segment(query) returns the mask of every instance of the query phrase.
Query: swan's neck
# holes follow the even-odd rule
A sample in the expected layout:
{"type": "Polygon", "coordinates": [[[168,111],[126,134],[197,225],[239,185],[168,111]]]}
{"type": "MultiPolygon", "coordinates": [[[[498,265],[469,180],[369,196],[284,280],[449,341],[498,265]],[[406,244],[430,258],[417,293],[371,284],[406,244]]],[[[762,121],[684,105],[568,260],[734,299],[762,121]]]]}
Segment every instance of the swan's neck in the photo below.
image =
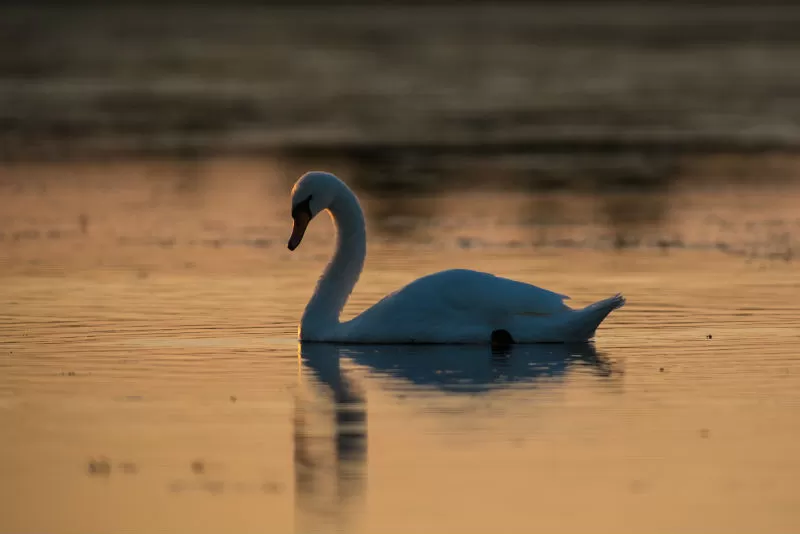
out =
{"type": "Polygon", "coordinates": [[[301,321],[301,339],[325,341],[322,337],[332,335],[331,330],[340,325],[340,314],[361,273],[366,255],[366,232],[363,212],[355,195],[348,190],[338,196],[328,209],[336,230],[336,248],[332,259],[325,269],[306,308],[301,321]]]}

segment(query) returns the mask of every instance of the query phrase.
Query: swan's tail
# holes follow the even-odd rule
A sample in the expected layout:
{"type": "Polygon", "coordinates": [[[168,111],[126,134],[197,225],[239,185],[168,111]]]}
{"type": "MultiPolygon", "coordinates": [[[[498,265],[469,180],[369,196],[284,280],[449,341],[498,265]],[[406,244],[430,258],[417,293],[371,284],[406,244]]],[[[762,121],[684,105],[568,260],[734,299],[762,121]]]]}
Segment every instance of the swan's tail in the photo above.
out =
{"type": "Polygon", "coordinates": [[[613,311],[623,306],[626,301],[622,294],[618,294],[612,297],[593,303],[581,310],[578,310],[574,313],[578,316],[570,322],[571,337],[573,337],[577,340],[590,340],[594,335],[596,330],[603,320],[613,311]]]}

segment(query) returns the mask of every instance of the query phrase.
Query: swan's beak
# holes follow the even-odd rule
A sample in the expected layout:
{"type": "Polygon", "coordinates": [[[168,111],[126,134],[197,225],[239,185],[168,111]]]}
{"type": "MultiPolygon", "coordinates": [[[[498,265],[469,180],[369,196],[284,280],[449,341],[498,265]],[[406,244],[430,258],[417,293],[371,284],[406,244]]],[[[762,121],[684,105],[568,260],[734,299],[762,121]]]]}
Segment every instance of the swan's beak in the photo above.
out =
{"type": "Polygon", "coordinates": [[[296,215],[295,214],[292,232],[288,242],[288,249],[291,251],[295,250],[301,242],[307,227],[310,221],[310,215],[300,210],[296,215]]]}

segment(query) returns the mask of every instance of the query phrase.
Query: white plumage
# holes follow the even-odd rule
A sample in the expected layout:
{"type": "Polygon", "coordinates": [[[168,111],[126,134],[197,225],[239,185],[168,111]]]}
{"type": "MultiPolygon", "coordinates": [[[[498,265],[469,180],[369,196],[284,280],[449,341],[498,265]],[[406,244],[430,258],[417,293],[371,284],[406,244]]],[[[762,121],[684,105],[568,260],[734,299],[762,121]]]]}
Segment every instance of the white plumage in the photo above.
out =
{"type": "Polygon", "coordinates": [[[330,173],[310,172],[300,178],[292,191],[292,212],[295,226],[288,247],[293,250],[301,241],[308,223],[319,211],[328,210],[337,229],[336,250],[303,314],[298,337],[303,341],[354,343],[490,343],[493,331],[506,330],[516,343],[584,341],[590,339],[601,322],[610,312],[624,304],[624,298],[619,295],[594,303],[582,309],[570,309],[564,302],[568,297],[525,283],[471,270],[447,270],[422,277],[386,297],[350,321],[340,322],[340,314],[362,270],[366,253],[366,232],[363,212],[354,193],[339,179],[330,173]]]}

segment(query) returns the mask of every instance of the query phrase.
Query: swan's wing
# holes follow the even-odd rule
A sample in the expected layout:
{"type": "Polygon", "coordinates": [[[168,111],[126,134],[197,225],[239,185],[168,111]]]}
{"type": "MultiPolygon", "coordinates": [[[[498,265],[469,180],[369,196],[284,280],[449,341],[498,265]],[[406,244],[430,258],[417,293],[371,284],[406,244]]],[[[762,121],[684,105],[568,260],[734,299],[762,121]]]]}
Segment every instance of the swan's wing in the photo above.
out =
{"type": "Polygon", "coordinates": [[[441,296],[448,305],[460,309],[479,309],[492,314],[519,315],[549,315],[562,312],[569,309],[563,301],[570,297],[532,285],[482,272],[465,270],[453,270],[440,272],[431,277],[441,292],[441,296]]]}
{"type": "Polygon", "coordinates": [[[500,324],[509,324],[509,316],[533,315],[544,316],[559,314],[570,309],[563,303],[568,297],[531,285],[481,272],[465,270],[452,270],[432,274],[418,279],[386,297],[351,320],[343,323],[342,340],[379,343],[410,343],[422,341],[437,342],[474,342],[488,335],[486,330],[500,324]]]}

